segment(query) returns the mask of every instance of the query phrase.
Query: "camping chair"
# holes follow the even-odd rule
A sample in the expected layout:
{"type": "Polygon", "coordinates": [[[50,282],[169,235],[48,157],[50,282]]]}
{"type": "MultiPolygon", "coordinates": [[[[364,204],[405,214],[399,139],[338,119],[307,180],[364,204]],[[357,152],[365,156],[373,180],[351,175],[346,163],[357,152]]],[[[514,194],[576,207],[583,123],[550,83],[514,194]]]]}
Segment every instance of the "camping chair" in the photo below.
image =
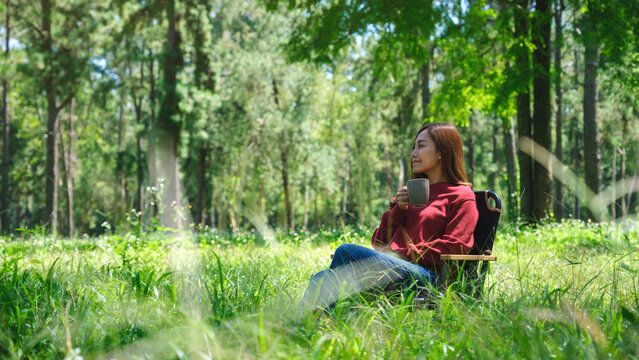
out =
{"type": "Polygon", "coordinates": [[[444,263],[441,276],[443,280],[442,285],[447,287],[454,283],[463,292],[469,295],[480,296],[482,292],[485,279],[489,266],[489,262],[497,260],[497,257],[492,255],[492,250],[498,224],[501,213],[501,201],[498,195],[491,191],[474,191],[479,215],[478,221],[474,231],[474,245],[468,255],[448,254],[442,254],[441,259],[444,263]],[[491,206],[491,198],[495,205],[491,206]]]}
{"type": "MultiPolygon", "coordinates": [[[[480,296],[482,292],[490,261],[496,261],[497,257],[492,255],[492,250],[498,224],[501,213],[501,200],[497,194],[488,190],[483,191],[474,191],[479,215],[477,224],[474,230],[474,245],[469,254],[465,255],[453,254],[441,254],[440,257],[444,263],[444,267],[440,275],[440,286],[447,287],[454,283],[457,288],[469,295],[480,296]],[[491,206],[491,198],[495,205],[491,206]]],[[[417,299],[424,300],[420,295],[417,299]]]]}

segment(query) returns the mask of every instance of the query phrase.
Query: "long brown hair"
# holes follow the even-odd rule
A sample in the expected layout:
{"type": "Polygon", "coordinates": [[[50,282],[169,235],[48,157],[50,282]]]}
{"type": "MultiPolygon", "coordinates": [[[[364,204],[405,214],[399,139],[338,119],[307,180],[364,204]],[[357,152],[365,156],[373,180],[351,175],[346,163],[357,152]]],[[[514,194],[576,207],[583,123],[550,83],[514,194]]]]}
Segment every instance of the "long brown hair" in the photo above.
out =
{"type": "MultiPolygon", "coordinates": [[[[433,141],[437,150],[441,155],[442,170],[448,182],[459,185],[464,185],[471,186],[471,183],[468,182],[464,166],[464,162],[463,145],[461,137],[458,131],[454,125],[447,123],[434,123],[422,126],[415,136],[415,140],[422,131],[427,131],[429,136],[433,141]]],[[[426,177],[426,174],[416,174],[412,173],[412,163],[411,166],[412,178],[426,177]]],[[[413,141],[413,150],[415,145],[413,141]]]]}

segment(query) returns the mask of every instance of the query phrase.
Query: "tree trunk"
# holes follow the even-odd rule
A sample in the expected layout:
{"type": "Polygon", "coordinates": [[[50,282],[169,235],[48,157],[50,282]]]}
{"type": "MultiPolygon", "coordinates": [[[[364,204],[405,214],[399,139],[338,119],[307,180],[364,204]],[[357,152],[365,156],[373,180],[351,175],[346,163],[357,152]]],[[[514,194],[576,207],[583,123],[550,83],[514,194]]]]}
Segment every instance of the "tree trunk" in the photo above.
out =
{"type": "Polygon", "coordinates": [[[73,163],[74,159],[73,142],[75,136],[74,123],[74,111],[75,99],[72,98],[69,107],[70,107],[69,120],[68,147],[65,156],[65,166],[68,202],[68,226],[69,236],[73,238],[74,232],[74,201],[73,203],[74,195],[73,178],[74,168],[73,163]]]}
{"type": "MultiPolygon", "coordinates": [[[[136,132],[136,170],[137,178],[136,199],[134,204],[134,208],[141,218],[143,207],[144,166],[142,146],[142,133],[139,129],[142,125],[143,122],[142,117],[142,112],[143,96],[137,97],[137,93],[134,86],[131,90],[131,94],[133,101],[135,110],[136,122],[138,126],[138,130],[136,132]]],[[[143,88],[144,84],[144,64],[140,61],[140,88],[143,88]]]]}
{"type": "MultiPolygon", "coordinates": [[[[218,225],[216,221],[216,212],[215,207],[213,204],[213,202],[211,198],[209,207],[210,211],[208,217],[208,221],[207,225],[208,225],[213,229],[218,227],[218,225]]],[[[207,202],[209,201],[208,199],[207,202]]]]}
{"type": "Polygon", "coordinates": [[[617,157],[618,147],[613,146],[613,154],[611,174],[611,190],[612,194],[611,199],[612,197],[611,208],[611,217],[613,221],[616,220],[617,194],[616,184],[617,178],[616,173],[617,175],[617,157]]]}
{"type": "Polygon", "coordinates": [[[124,166],[123,162],[124,158],[123,144],[124,132],[124,119],[125,97],[124,91],[121,92],[120,105],[118,121],[118,129],[117,152],[116,161],[114,190],[116,199],[113,207],[114,216],[113,220],[115,224],[120,224],[123,219],[123,214],[126,207],[125,202],[125,187],[126,179],[124,173],[124,166]]]}
{"type": "Polygon", "coordinates": [[[177,75],[183,64],[180,43],[181,39],[177,24],[177,17],[175,13],[175,0],[170,0],[165,3],[168,23],[168,29],[162,66],[163,70],[163,94],[158,117],[158,132],[157,137],[162,168],[165,182],[165,190],[163,202],[163,215],[161,219],[163,226],[178,229],[182,229],[182,218],[180,212],[181,202],[179,178],[179,170],[178,145],[182,126],[176,118],[179,114],[179,94],[177,90],[177,75]]]}
{"type": "MultiPolygon", "coordinates": [[[[289,230],[291,210],[290,194],[289,183],[288,162],[288,158],[286,150],[286,146],[282,146],[280,150],[281,167],[282,185],[283,185],[285,209],[285,229],[287,233],[289,230]]],[[[285,144],[284,140],[280,144],[285,144]]]]}
{"type": "MultiPolygon", "coordinates": [[[[0,192],[0,222],[2,225],[2,231],[8,234],[11,229],[9,218],[9,203],[8,199],[9,189],[8,176],[9,178],[10,158],[9,148],[10,136],[10,125],[8,112],[9,108],[8,99],[9,84],[5,74],[2,80],[2,114],[3,132],[2,165],[2,182],[0,192]]],[[[5,42],[4,54],[5,60],[8,60],[10,52],[9,45],[10,33],[11,27],[10,20],[11,0],[6,0],[5,42]]]]}
{"type": "Polygon", "coordinates": [[[306,231],[308,228],[309,213],[310,207],[310,187],[309,180],[310,176],[306,175],[304,181],[304,210],[303,225],[303,229],[306,231]]]}
{"type": "Polygon", "coordinates": [[[573,185],[573,195],[574,193],[573,202],[573,216],[576,220],[581,218],[581,208],[579,194],[577,190],[579,188],[578,181],[581,172],[580,167],[581,162],[580,155],[579,142],[581,138],[578,128],[578,120],[575,118],[572,122],[570,133],[570,138],[573,144],[573,147],[571,151],[571,154],[575,176],[575,182],[573,185]]]}
{"type": "Polygon", "coordinates": [[[205,203],[204,199],[207,197],[206,192],[207,194],[206,174],[208,155],[209,149],[205,145],[201,145],[198,163],[199,167],[198,184],[197,212],[196,225],[203,229],[205,224],[205,218],[206,214],[205,203]]]}
{"type": "Polygon", "coordinates": [[[57,98],[53,65],[53,49],[51,27],[52,6],[49,0],[41,0],[42,32],[43,36],[42,51],[45,55],[45,73],[43,77],[47,103],[47,121],[46,144],[45,183],[45,197],[46,195],[44,220],[46,225],[54,235],[58,233],[58,217],[57,213],[58,199],[58,182],[59,176],[58,161],[58,140],[57,136],[59,127],[58,112],[56,100],[57,98]]]}
{"type": "Polygon", "coordinates": [[[297,231],[296,230],[295,201],[296,192],[294,188],[290,190],[289,189],[290,203],[290,215],[289,213],[290,219],[290,230],[293,232],[297,231]]]}
{"type": "MultiPolygon", "coordinates": [[[[241,229],[243,225],[244,215],[245,212],[243,208],[242,196],[243,194],[244,184],[246,177],[242,175],[245,174],[244,167],[244,157],[239,157],[236,169],[237,171],[233,177],[239,179],[236,183],[234,180],[234,185],[233,194],[236,196],[231,196],[231,199],[235,199],[236,203],[235,206],[232,207],[237,215],[236,219],[236,229],[241,229]]],[[[293,202],[292,195],[290,199],[292,205],[293,202]]],[[[289,194],[293,194],[290,191],[289,194]]]]}
{"type": "Polygon", "coordinates": [[[157,172],[156,139],[156,104],[155,81],[154,65],[155,61],[152,51],[149,48],[149,55],[150,59],[149,68],[149,87],[150,117],[146,125],[147,145],[147,164],[149,175],[149,180],[152,188],[156,190],[152,192],[153,198],[150,217],[157,216],[158,212],[157,201],[157,190],[158,186],[157,179],[157,172]]]}
{"type": "Polygon", "coordinates": [[[367,205],[370,203],[366,197],[366,189],[370,189],[370,186],[367,181],[369,172],[368,169],[368,158],[365,154],[360,140],[356,140],[356,150],[355,154],[356,168],[355,166],[356,175],[354,180],[355,184],[356,201],[351,203],[356,206],[358,215],[357,220],[360,224],[364,224],[364,223],[368,213],[367,205]]]}
{"type": "Polygon", "coordinates": [[[473,183],[475,168],[475,164],[474,160],[475,156],[474,151],[474,146],[475,142],[474,135],[474,119],[471,113],[468,120],[469,125],[468,128],[468,135],[466,136],[467,154],[467,161],[466,165],[468,181],[471,183],[473,183]]]}
{"type": "Polygon", "coordinates": [[[430,55],[424,64],[420,68],[421,88],[422,106],[422,117],[421,122],[424,122],[429,116],[429,108],[431,100],[431,95],[429,87],[430,75],[430,66],[431,60],[430,55]]]}
{"type": "MultiPolygon", "coordinates": [[[[515,61],[519,69],[524,84],[518,92],[516,97],[517,119],[517,128],[519,138],[525,137],[532,138],[532,127],[530,111],[530,96],[528,83],[531,69],[531,63],[530,52],[527,47],[523,42],[529,37],[528,0],[519,0],[514,12],[515,26],[515,36],[520,44],[517,52],[515,61]]],[[[520,195],[521,199],[520,216],[527,221],[533,218],[532,208],[533,198],[533,164],[530,156],[519,150],[518,153],[520,177],[520,195]]]]}
{"type": "MultiPolygon", "coordinates": [[[[598,125],[598,79],[597,75],[599,56],[599,47],[597,42],[593,39],[586,44],[585,51],[584,93],[583,107],[584,111],[583,120],[583,142],[588,145],[584,147],[584,156],[585,178],[586,185],[596,194],[601,191],[600,148],[600,141],[598,125]]],[[[592,210],[588,207],[588,217],[594,221],[603,220],[596,218],[592,210]]]]}
{"type": "MultiPolygon", "coordinates": [[[[575,117],[571,120],[571,125],[569,133],[569,139],[573,145],[571,151],[571,156],[575,177],[575,182],[573,185],[573,215],[574,219],[581,219],[581,207],[579,198],[579,194],[576,190],[578,189],[578,181],[580,174],[581,155],[580,148],[580,143],[581,136],[579,130],[579,119],[575,117]]],[[[574,76],[573,81],[576,87],[578,87],[580,70],[578,62],[579,58],[577,49],[575,48],[573,52],[573,57],[574,61],[573,72],[574,76]]]]}
{"type": "MultiPolygon", "coordinates": [[[[397,188],[398,189],[406,185],[405,172],[406,174],[404,162],[401,158],[399,159],[398,160],[398,181],[396,189],[397,188]]],[[[408,175],[411,176],[411,174],[408,175]]]]}
{"type": "MultiPolygon", "coordinates": [[[[634,177],[633,186],[635,189],[639,184],[639,156],[637,159],[636,169],[634,173],[634,177]]],[[[628,209],[631,209],[633,204],[633,194],[636,194],[636,192],[628,192],[627,197],[627,203],[628,209]]]]}
{"type": "Polygon", "coordinates": [[[348,183],[349,185],[350,171],[350,147],[347,142],[346,160],[344,178],[342,197],[341,218],[342,226],[345,226],[346,222],[346,216],[348,212],[348,196],[349,188],[348,183]]]}
{"type": "MultiPolygon", "coordinates": [[[[533,140],[540,146],[551,152],[551,89],[550,66],[550,42],[552,13],[549,0],[537,0],[533,28],[533,43],[535,47],[533,54],[534,67],[535,71],[533,81],[534,102],[533,109],[533,140]]],[[[533,204],[533,218],[537,221],[545,217],[549,210],[551,202],[552,184],[550,170],[550,159],[542,165],[539,158],[535,160],[533,170],[533,179],[534,183],[533,192],[534,199],[533,204]]]]}
{"type": "Polygon", "coordinates": [[[260,173],[260,179],[261,179],[259,187],[259,193],[258,210],[257,212],[258,216],[262,216],[264,220],[264,223],[267,224],[268,222],[268,217],[266,213],[266,183],[264,175],[264,173],[260,173]]]}
{"type": "Polygon", "coordinates": [[[314,191],[314,195],[313,200],[314,198],[313,205],[313,209],[314,215],[313,213],[314,220],[314,224],[316,228],[319,228],[320,219],[319,214],[319,210],[318,203],[321,195],[319,189],[315,189],[314,191]]]}
{"type": "Polygon", "coordinates": [[[625,181],[625,177],[626,165],[625,167],[626,156],[625,158],[626,153],[625,149],[619,148],[620,156],[620,179],[618,180],[622,183],[621,191],[622,197],[621,195],[620,201],[621,217],[624,218],[627,216],[627,212],[626,193],[625,195],[626,190],[624,182],[625,181]]]}
{"type": "Polygon", "coordinates": [[[506,155],[506,159],[508,183],[508,191],[507,198],[509,211],[512,218],[516,218],[518,204],[517,189],[516,156],[515,131],[515,125],[512,117],[509,117],[504,127],[504,138],[506,155]]]}
{"type": "Polygon", "coordinates": [[[138,134],[136,139],[137,155],[137,183],[135,204],[134,209],[141,215],[143,208],[143,195],[144,183],[143,185],[144,177],[144,166],[142,146],[142,141],[141,134],[138,134]]]}
{"type": "MultiPolygon", "coordinates": [[[[622,136],[622,146],[624,147],[619,149],[620,153],[620,161],[621,165],[620,178],[621,183],[624,184],[625,179],[626,167],[626,147],[625,149],[628,121],[628,117],[624,114],[622,117],[623,129],[622,136]]],[[[627,212],[628,210],[627,205],[629,202],[629,194],[625,195],[626,191],[625,185],[622,185],[621,192],[623,195],[620,200],[621,202],[620,204],[623,218],[627,217],[627,212]],[[628,203],[626,200],[628,195],[628,203]]]]}
{"type": "MultiPolygon", "coordinates": [[[[497,134],[499,134],[499,130],[496,118],[493,123],[492,149],[492,162],[494,165],[498,165],[498,153],[497,134]]],[[[488,178],[488,187],[492,190],[496,189],[496,182],[497,174],[499,171],[499,167],[493,171],[490,171],[488,178]]]]}
{"type": "MultiPolygon", "coordinates": [[[[205,4],[201,4],[196,1],[189,0],[185,2],[186,7],[194,9],[185,14],[187,23],[186,26],[192,36],[194,53],[194,59],[191,60],[194,65],[194,79],[195,87],[199,90],[207,90],[211,92],[215,92],[215,75],[211,68],[210,61],[207,51],[207,44],[211,42],[209,34],[205,29],[207,28],[207,15],[211,10],[210,5],[205,4]]],[[[207,221],[206,217],[208,200],[209,186],[207,179],[208,156],[210,151],[208,144],[198,141],[192,148],[199,152],[198,157],[199,161],[198,188],[198,197],[196,201],[196,217],[195,221],[196,225],[203,229],[207,221]]],[[[237,205],[237,210],[240,222],[244,219],[242,208],[242,193],[244,177],[240,175],[240,180],[239,193],[237,205]]],[[[238,173],[242,174],[243,168],[240,164],[238,173]]]]}
{"type": "Polygon", "coordinates": [[[67,222],[66,214],[63,201],[65,195],[64,193],[64,189],[60,189],[60,185],[62,185],[63,177],[65,180],[68,176],[66,171],[67,167],[66,149],[65,145],[63,124],[61,119],[62,115],[62,110],[58,114],[60,118],[60,124],[58,136],[58,140],[60,159],[62,162],[59,175],[60,179],[60,183],[58,189],[61,192],[58,195],[59,200],[58,217],[59,228],[58,229],[59,233],[68,236],[67,222]]]}
{"type": "Polygon", "coordinates": [[[386,165],[385,168],[386,180],[387,198],[389,201],[393,198],[395,193],[392,191],[396,190],[393,185],[392,173],[392,169],[393,163],[391,159],[390,153],[387,145],[384,145],[384,149],[385,161],[386,165]]]}
{"type": "MultiPolygon", "coordinates": [[[[563,126],[562,86],[561,85],[562,74],[561,57],[561,51],[563,42],[562,25],[562,19],[563,1],[558,5],[555,11],[555,32],[554,55],[555,85],[555,100],[556,104],[555,121],[555,156],[563,165],[563,146],[562,142],[563,126]]],[[[554,202],[553,210],[555,218],[559,220],[563,218],[563,211],[564,207],[563,200],[563,185],[555,175],[554,186],[554,202]]],[[[559,171],[559,169],[553,169],[553,172],[559,171]]]]}
{"type": "Polygon", "coordinates": [[[175,136],[164,131],[158,132],[158,154],[162,164],[159,175],[161,179],[164,179],[164,187],[162,197],[161,225],[165,227],[177,230],[182,228],[182,220],[180,210],[181,202],[179,180],[179,160],[177,156],[177,140],[175,136]]]}
{"type": "MultiPolygon", "coordinates": [[[[289,181],[288,155],[287,151],[288,143],[287,135],[285,133],[286,130],[282,130],[280,137],[280,149],[281,171],[284,195],[285,209],[285,228],[286,232],[289,232],[291,225],[294,225],[291,214],[292,210],[289,181]]],[[[279,92],[277,82],[275,78],[272,78],[272,82],[273,99],[277,110],[281,111],[281,107],[279,97],[279,92]]]]}

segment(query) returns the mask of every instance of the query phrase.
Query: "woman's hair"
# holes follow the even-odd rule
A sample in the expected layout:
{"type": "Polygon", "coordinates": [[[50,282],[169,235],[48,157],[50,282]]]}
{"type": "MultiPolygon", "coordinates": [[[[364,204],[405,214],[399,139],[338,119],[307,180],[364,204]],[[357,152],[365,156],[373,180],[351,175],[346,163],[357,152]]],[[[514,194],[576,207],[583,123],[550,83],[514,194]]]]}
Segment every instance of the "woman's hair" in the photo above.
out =
{"type": "MultiPolygon", "coordinates": [[[[421,132],[426,131],[434,143],[437,150],[441,155],[442,170],[448,182],[459,185],[464,185],[471,186],[467,179],[464,164],[463,144],[460,134],[454,125],[447,123],[434,123],[422,126],[415,136],[415,140],[421,132]]],[[[426,177],[426,174],[416,174],[412,173],[412,164],[411,167],[412,178],[426,177]]],[[[415,145],[413,141],[413,150],[415,145]]]]}

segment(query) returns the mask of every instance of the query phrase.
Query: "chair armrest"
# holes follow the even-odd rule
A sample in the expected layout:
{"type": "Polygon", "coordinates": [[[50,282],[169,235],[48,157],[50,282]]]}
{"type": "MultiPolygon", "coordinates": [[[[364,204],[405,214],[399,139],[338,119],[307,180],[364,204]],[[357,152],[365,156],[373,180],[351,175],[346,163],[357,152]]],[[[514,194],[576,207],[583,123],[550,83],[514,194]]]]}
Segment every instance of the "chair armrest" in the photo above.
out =
{"type": "Polygon", "coordinates": [[[441,260],[450,260],[473,261],[495,261],[497,260],[497,256],[489,255],[470,255],[448,254],[443,254],[441,255],[440,256],[441,260]]]}

